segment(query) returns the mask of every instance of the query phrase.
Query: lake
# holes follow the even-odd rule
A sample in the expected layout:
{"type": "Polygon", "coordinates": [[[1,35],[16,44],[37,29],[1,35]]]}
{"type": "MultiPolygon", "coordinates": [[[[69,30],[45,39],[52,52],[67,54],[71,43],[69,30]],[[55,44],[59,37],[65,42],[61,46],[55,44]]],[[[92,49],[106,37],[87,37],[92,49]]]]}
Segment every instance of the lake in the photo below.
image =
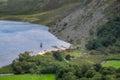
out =
{"type": "Polygon", "coordinates": [[[63,46],[65,47],[69,47],[70,45],[70,44],[61,40],[60,40],[48,31],[50,29],[47,27],[42,25],[34,24],[26,22],[22,22],[8,21],[2,21],[1,19],[0,24],[0,67],[3,66],[10,64],[13,60],[17,58],[20,53],[24,53],[26,51],[33,51],[34,56],[35,55],[45,50],[52,50],[56,49],[52,46],[58,46],[56,47],[62,48],[63,46]]]}

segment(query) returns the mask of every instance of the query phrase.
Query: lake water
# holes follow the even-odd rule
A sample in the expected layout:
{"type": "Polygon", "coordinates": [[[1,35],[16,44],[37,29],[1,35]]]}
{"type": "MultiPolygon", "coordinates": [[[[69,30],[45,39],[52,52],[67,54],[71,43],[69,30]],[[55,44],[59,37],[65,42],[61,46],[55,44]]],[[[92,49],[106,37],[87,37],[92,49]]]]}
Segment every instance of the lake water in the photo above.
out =
{"type": "Polygon", "coordinates": [[[63,46],[65,47],[69,47],[70,45],[70,44],[58,39],[52,34],[48,31],[49,28],[45,26],[41,25],[35,24],[24,22],[5,21],[0,21],[0,67],[3,66],[10,64],[15,58],[17,58],[20,53],[24,53],[26,51],[33,51],[33,54],[36,54],[40,52],[45,50],[49,50],[54,49],[53,46],[56,46],[60,48],[63,46]],[[42,44],[42,49],[40,46],[41,42],[42,44]]]}

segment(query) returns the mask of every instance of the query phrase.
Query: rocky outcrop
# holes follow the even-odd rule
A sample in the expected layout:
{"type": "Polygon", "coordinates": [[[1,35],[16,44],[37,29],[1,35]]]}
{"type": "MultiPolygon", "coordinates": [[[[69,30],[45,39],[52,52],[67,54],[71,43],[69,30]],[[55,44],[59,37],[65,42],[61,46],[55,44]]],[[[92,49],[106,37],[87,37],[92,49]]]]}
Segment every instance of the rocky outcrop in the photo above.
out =
{"type": "Polygon", "coordinates": [[[83,3],[85,4],[80,5],[80,7],[75,10],[75,11],[71,13],[63,19],[54,25],[52,26],[50,31],[60,38],[61,39],[67,41],[76,45],[80,45],[78,46],[84,49],[85,47],[85,45],[88,39],[90,39],[91,35],[93,36],[96,32],[97,27],[99,27],[99,26],[104,24],[108,21],[111,16],[113,16],[114,12],[113,9],[114,11],[115,6],[118,6],[119,8],[119,4],[116,3],[118,3],[117,0],[87,0],[83,3]]]}

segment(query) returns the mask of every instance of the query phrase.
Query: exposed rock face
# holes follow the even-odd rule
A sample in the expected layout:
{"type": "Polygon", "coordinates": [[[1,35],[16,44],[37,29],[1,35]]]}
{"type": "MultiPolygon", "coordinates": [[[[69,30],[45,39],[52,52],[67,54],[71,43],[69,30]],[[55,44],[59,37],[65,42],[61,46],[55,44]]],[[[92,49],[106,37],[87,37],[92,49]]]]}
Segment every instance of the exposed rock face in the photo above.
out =
{"type": "Polygon", "coordinates": [[[91,35],[93,35],[96,31],[97,27],[104,24],[108,21],[108,17],[112,16],[110,15],[115,13],[111,13],[115,11],[113,11],[115,7],[116,6],[120,7],[117,5],[119,5],[117,1],[118,0],[86,0],[84,4],[83,4],[73,12],[71,13],[66,17],[59,22],[52,26],[51,31],[57,36],[61,39],[71,42],[71,43],[79,45],[80,47],[84,49],[85,47],[86,42],[90,36],[91,35]]]}
{"type": "Polygon", "coordinates": [[[8,15],[12,15],[1,19],[16,20],[28,21],[38,23],[42,24],[41,23],[41,22],[48,25],[51,25],[53,26],[50,26],[50,31],[54,34],[59,38],[79,46],[84,49],[85,47],[86,42],[92,37],[95,37],[96,30],[100,25],[104,25],[105,23],[109,21],[109,19],[117,15],[119,15],[120,17],[120,0],[0,0],[0,16],[4,15],[4,16],[8,15]],[[25,18],[21,16],[21,14],[26,15],[25,18]],[[13,14],[17,15],[17,18],[15,15],[13,19],[13,15],[13,14]],[[48,17],[43,17],[43,16],[47,16],[48,17]],[[66,7],[67,4],[67,9],[66,7]],[[55,14],[54,12],[55,10],[55,14]],[[58,14],[57,12],[58,10],[58,14]],[[52,24],[56,24],[54,25],[52,24]],[[76,4],[73,4],[74,3],[76,4]],[[69,8],[71,9],[68,9],[69,8]],[[29,20],[30,19],[32,20],[29,20]]]}

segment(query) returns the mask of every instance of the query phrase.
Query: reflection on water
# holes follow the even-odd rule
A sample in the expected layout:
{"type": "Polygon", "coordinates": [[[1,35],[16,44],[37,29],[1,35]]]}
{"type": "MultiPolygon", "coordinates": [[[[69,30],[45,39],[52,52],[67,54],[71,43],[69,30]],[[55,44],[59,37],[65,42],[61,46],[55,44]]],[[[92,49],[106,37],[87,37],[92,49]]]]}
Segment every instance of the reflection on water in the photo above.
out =
{"type": "Polygon", "coordinates": [[[55,49],[51,46],[63,47],[61,46],[68,47],[70,46],[70,44],[65,42],[58,39],[53,35],[49,32],[48,31],[48,27],[42,26],[44,25],[33,24],[25,22],[21,22],[5,21],[0,21],[0,66],[2,66],[10,64],[12,61],[13,60],[18,57],[19,53],[22,53],[26,51],[34,51],[34,54],[36,54],[40,52],[41,51],[53,49],[55,49]],[[42,43],[42,48],[41,46],[42,43]]]}

